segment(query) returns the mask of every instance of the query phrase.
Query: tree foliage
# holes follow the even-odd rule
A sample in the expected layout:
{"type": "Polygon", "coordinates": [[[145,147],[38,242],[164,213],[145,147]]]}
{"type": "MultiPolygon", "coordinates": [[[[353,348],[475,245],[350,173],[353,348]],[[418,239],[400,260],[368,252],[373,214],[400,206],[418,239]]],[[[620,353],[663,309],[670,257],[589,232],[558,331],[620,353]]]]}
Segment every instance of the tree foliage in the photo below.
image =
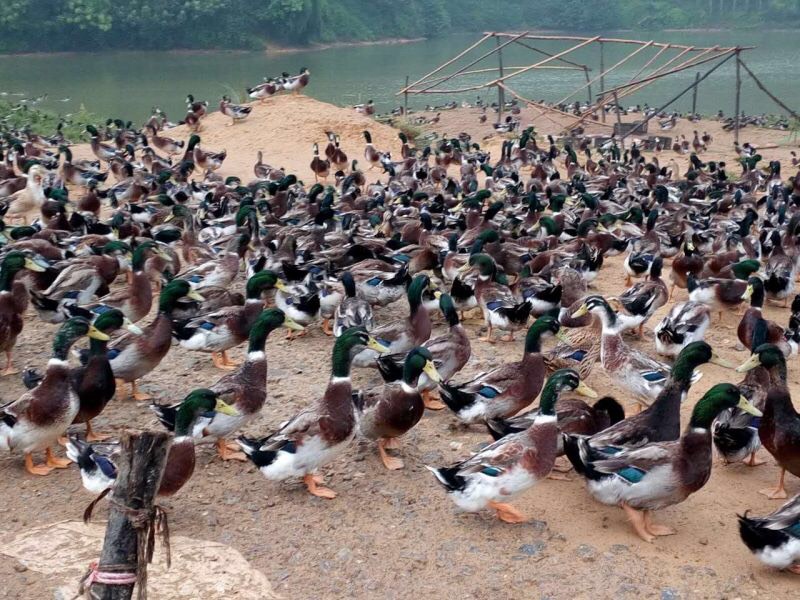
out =
{"type": "Polygon", "coordinates": [[[655,29],[704,26],[778,24],[784,27],[800,22],[800,0],[593,0],[457,0],[277,0],[5,0],[0,3],[0,52],[124,49],[148,49],[259,48],[270,42],[296,45],[343,40],[366,40],[397,37],[429,37],[451,32],[471,32],[492,29],[556,29],[572,31],[600,31],[630,27],[655,29]]]}

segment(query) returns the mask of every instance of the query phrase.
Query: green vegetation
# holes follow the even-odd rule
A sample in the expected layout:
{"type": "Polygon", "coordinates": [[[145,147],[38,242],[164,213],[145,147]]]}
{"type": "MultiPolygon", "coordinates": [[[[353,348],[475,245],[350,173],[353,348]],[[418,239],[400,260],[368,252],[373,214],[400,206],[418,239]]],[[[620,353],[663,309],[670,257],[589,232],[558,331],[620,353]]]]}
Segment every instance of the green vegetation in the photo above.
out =
{"type": "Polygon", "coordinates": [[[54,134],[59,124],[62,123],[62,132],[68,140],[75,141],[85,139],[85,128],[87,124],[97,124],[98,120],[94,115],[85,110],[82,106],[78,112],[65,115],[61,115],[48,111],[32,107],[25,103],[13,103],[0,100],[0,129],[20,130],[27,128],[33,133],[49,136],[54,134]]]}
{"type": "Polygon", "coordinates": [[[270,42],[297,45],[344,40],[370,40],[394,37],[429,37],[449,32],[471,32],[492,29],[552,29],[594,31],[635,27],[653,28],[790,26],[800,23],[800,0],[596,0],[589,2],[582,0],[414,0],[200,0],[6,0],[0,4],[0,51],[8,52],[125,49],[150,49],[259,48],[270,42]]]}

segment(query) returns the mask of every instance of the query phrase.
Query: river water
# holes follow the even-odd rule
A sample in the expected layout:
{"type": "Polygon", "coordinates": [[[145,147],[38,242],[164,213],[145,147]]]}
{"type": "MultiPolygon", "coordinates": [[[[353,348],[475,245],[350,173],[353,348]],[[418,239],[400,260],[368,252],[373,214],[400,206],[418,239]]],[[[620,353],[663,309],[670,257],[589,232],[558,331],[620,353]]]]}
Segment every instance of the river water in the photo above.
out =
{"type": "MultiPolygon", "coordinates": [[[[292,53],[236,52],[127,52],[50,55],[0,56],[0,92],[10,99],[48,95],[40,106],[69,114],[81,106],[98,115],[142,121],[157,104],[174,120],[182,118],[186,93],[210,100],[213,107],[222,94],[245,100],[245,87],[284,71],[295,73],[303,66],[310,68],[313,78],[306,92],[313,97],[340,105],[351,105],[373,99],[380,112],[402,104],[402,97],[394,96],[409,75],[412,82],[479,39],[478,34],[463,34],[404,44],[341,47],[292,53]]],[[[757,46],[741,55],[748,66],[776,95],[793,108],[800,108],[797,98],[800,87],[794,71],[800,62],[800,40],[794,31],[742,31],[698,32],[625,31],[614,34],[619,37],[702,46],[757,46]]],[[[539,70],[521,75],[510,82],[519,93],[528,98],[558,101],[586,81],[582,70],[539,70]]],[[[697,110],[705,113],[733,111],[735,74],[734,61],[729,61],[701,84],[697,110]]],[[[697,70],[690,70],[655,84],[624,100],[624,104],[645,103],[656,104],[690,84],[697,70]]],[[[749,113],[776,112],[780,110],[743,74],[742,108],[749,113]]],[[[606,77],[606,88],[627,82],[657,51],[649,48],[606,77]]],[[[512,67],[531,63],[542,57],[527,50],[509,47],[504,53],[504,64],[512,67]]],[[[596,46],[578,51],[568,58],[592,68],[591,78],[598,74],[599,54],[596,46]]],[[[409,103],[414,108],[454,99],[474,101],[475,92],[460,95],[412,97],[409,103]]],[[[633,46],[607,45],[604,58],[606,67],[618,62],[633,46]]],[[[444,83],[442,87],[462,87],[478,82],[478,75],[444,83]]],[[[554,53],[564,48],[563,43],[537,42],[537,47],[554,53]]],[[[691,94],[685,95],[676,107],[684,111],[690,107],[691,94]]],[[[471,68],[497,67],[494,57],[471,68]]],[[[577,100],[587,100],[585,89],[576,95],[577,100]]],[[[496,98],[495,91],[484,95],[491,100],[496,98]]],[[[670,58],[679,52],[671,49],[670,58]]]]}

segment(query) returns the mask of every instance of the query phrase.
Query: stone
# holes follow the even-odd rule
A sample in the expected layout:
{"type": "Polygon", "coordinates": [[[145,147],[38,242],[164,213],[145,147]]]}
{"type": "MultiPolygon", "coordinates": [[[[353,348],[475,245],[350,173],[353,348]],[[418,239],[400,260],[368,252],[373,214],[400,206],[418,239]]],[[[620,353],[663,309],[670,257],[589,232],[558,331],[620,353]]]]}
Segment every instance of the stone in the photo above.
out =
{"type": "Polygon", "coordinates": [[[679,600],[681,596],[678,590],[674,588],[668,587],[662,589],[660,596],[661,600],[679,600]]]}
{"type": "Polygon", "coordinates": [[[542,541],[538,541],[528,544],[524,544],[519,547],[518,551],[522,554],[529,556],[535,556],[541,553],[546,547],[546,543],[542,541]]]}

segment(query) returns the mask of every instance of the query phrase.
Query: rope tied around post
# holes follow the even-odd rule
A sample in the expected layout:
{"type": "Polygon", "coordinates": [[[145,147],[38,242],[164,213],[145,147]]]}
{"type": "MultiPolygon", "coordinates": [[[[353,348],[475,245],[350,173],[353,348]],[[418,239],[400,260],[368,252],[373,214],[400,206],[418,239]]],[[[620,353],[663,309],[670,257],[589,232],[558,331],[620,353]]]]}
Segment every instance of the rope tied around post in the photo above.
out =
{"type": "MultiPolygon", "coordinates": [[[[117,586],[136,584],[138,600],[147,600],[147,565],[152,562],[156,536],[160,536],[162,549],[165,555],[167,568],[171,567],[171,553],[169,535],[168,513],[159,505],[154,505],[149,509],[134,509],[112,498],[110,502],[114,508],[125,515],[137,533],[137,560],[135,565],[99,565],[98,560],[91,563],[87,572],[81,579],[79,594],[85,594],[90,598],[91,586],[95,583],[117,586]]],[[[85,515],[86,522],[91,518],[91,510],[99,499],[106,495],[107,490],[90,504],[85,515]]]]}

